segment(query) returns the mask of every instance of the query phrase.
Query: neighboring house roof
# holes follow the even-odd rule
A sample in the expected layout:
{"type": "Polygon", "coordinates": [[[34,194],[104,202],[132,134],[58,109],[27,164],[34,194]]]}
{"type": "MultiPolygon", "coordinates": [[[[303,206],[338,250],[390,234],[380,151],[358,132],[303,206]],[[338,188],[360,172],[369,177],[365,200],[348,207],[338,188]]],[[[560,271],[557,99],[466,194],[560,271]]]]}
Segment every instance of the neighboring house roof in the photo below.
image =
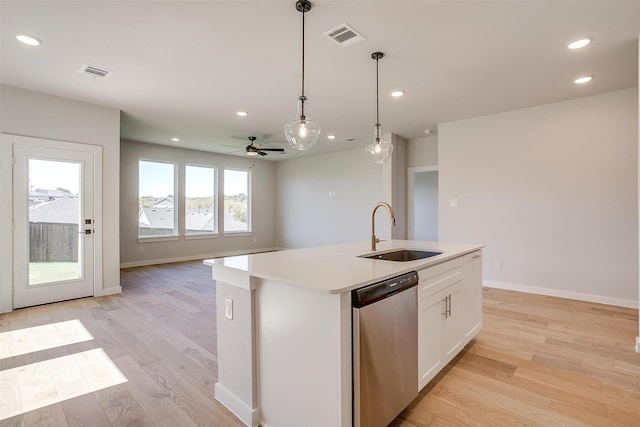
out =
{"type": "Polygon", "coordinates": [[[68,191],[64,190],[53,190],[41,189],[39,188],[29,193],[29,199],[45,199],[50,200],[65,197],[77,197],[68,191]]]}
{"type": "Polygon", "coordinates": [[[224,212],[224,225],[225,231],[247,231],[247,223],[239,221],[234,218],[229,211],[225,209],[224,212]]]}
{"type": "MultiPolygon", "coordinates": [[[[174,215],[173,208],[157,208],[142,208],[139,213],[139,228],[170,229],[174,228],[174,215]]],[[[186,212],[185,221],[185,228],[190,231],[201,230],[211,230],[215,217],[211,211],[207,209],[191,209],[186,212]]],[[[224,212],[224,222],[226,231],[243,231],[247,229],[247,224],[236,219],[226,209],[224,212]]]]}
{"type": "Polygon", "coordinates": [[[213,212],[209,209],[190,209],[186,211],[185,222],[185,226],[186,230],[194,231],[195,230],[213,230],[214,218],[213,212]]]}
{"type": "Polygon", "coordinates": [[[79,199],[75,197],[62,197],[51,201],[39,204],[30,208],[29,215],[29,222],[40,223],[55,223],[78,224],[80,221],[79,199]]]}
{"type": "Polygon", "coordinates": [[[139,228],[173,229],[174,227],[174,217],[173,208],[141,208],[139,215],[139,228]]]}
{"type": "Polygon", "coordinates": [[[156,202],[154,205],[155,208],[173,208],[174,206],[174,200],[172,196],[171,196],[164,198],[156,202]]]}

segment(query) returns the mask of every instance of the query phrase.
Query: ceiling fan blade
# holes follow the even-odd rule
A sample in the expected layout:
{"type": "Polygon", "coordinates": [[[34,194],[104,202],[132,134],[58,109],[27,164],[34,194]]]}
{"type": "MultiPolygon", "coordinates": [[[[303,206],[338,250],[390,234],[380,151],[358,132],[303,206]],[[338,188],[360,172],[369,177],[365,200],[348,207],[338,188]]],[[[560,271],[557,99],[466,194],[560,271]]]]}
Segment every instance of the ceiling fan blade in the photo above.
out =
{"type": "Polygon", "coordinates": [[[224,144],[219,145],[221,146],[233,148],[234,148],[238,149],[242,147],[228,145],[224,144]]]}
{"type": "Polygon", "coordinates": [[[257,152],[260,156],[264,156],[268,154],[268,153],[265,152],[261,150],[258,150],[257,152]]]}
{"type": "Polygon", "coordinates": [[[284,152],[285,150],[281,148],[262,148],[259,150],[265,151],[280,152],[284,152]]]}

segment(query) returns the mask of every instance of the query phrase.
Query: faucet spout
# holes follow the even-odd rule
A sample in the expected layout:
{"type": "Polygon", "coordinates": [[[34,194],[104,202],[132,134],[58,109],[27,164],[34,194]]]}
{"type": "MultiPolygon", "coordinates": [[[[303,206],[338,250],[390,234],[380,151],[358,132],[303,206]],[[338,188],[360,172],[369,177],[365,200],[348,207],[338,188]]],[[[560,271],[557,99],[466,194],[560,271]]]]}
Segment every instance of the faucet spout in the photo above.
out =
{"type": "Polygon", "coordinates": [[[378,208],[382,206],[386,208],[389,212],[392,224],[394,227],[396,223],[395,216],[393,209],[389,203],[383,202],[379,202],[374,206],[371,217],[371,250],[376,252],[376,244],[381,241],[376,237],[375,232],[375,215],[378,208]]]}

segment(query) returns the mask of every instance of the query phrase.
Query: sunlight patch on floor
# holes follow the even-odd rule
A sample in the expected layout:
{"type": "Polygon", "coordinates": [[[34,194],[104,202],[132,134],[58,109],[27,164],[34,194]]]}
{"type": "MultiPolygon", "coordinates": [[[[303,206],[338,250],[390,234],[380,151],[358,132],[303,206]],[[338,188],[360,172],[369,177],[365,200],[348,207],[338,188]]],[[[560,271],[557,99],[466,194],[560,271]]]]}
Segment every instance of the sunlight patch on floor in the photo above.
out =
{"type": "Polygon", "coordinates": [[[17,415],[89,393],[126,382],[128,378],[124,376],[102,348],[98,348],[32,364],[0,371],[0,421],[17,415]]]}
{"type": "Polygon", "coordinates": [[[43,325],[5,332],[0,333],[0,359],[16,356],[72,344],[90,340],[94,338],[78,319],[43,325]]]}

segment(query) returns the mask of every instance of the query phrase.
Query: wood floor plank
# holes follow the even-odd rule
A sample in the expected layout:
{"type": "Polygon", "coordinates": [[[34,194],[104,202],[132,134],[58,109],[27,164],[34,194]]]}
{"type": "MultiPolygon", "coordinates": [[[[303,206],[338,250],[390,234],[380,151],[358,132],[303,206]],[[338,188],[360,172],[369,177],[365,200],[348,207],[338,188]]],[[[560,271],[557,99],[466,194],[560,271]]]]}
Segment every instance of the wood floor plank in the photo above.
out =
{"type": "MultiPolygon", "coordinates": [[[[213,385],[217,377],[215,306],[215,282],[211,278],[211,270],[200,261],[121,269],[122,294],[76,300],[17,310],[0,315],[0,333],[78,319],[93,338],[48,349],[38,348],[37,340],[24,342],[30,351],[20,356],[0,357],[0,378],[12,378],[0,385],[0,427],[54,426],[95,427],[133,426],[176,426],[239,427],[243,424],[213,397],[213,385]],[[23,414],[19,408],[16,415],[6,417],[11,405],[21,405],[20,386],[16,369],[38,362],[101,348],[127,379],[125,383],[60,401],[52,397],[49,404],[23,414]],[[13,403],[6,397],[15,395],[13,403]]],[[[483,290],[483,330],[419,395],[392,423],[392,427],[592,426],[635,427],[640,426],[640,356],[634,349],[639,310],[489,288],[483,290]]],[[[40,392],[44,401],[50,397],[41,383],[40,392]]],[[[64,384],[57,384],[57,392],[65,396],[64,384]]]]}

